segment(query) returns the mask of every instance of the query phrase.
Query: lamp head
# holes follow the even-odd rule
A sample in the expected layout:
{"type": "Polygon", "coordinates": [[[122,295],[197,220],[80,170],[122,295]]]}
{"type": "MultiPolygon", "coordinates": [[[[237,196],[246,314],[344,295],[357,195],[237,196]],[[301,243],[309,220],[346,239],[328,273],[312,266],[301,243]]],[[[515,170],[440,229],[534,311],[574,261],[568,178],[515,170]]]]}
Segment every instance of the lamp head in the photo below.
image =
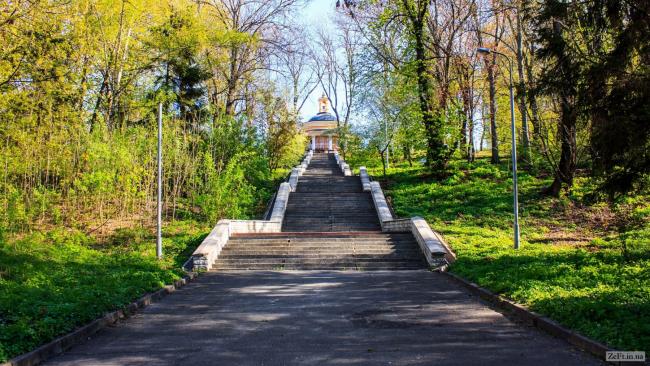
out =
{"type": "Polygon", "coordinates": [[[491,53],[491,52],[490,48],[480,47],[478,49],[477,47],[477,52],[486,55],[491,53]]]}

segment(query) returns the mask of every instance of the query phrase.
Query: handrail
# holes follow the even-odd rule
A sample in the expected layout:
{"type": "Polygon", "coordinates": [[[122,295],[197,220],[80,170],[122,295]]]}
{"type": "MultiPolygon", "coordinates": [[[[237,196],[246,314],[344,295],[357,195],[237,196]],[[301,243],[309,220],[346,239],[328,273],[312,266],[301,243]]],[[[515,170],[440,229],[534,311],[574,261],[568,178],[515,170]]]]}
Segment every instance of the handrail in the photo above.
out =
{"type": "Polygon", "coordinates": [[[455,261],[456,257],[453,251],[439,234],[432,230],[428,223],[421,217],[414,217],[401,219],[395,216],[391,206],[388,203],[378,181],[374,180],[371,183],[366,167],[359,167],[361,181],[365,191],[370,192],[381,226],[383,232],[395,232],[410,231],[414,236],[427,260],[430,265],[438,270],[445,270],[447,266],[455,261]]]}
{"type": "Polygon", "coordinates": [[[274,205],[277,194],[277,189],[276,189],[273,194],[271,198],[268,202],[265,210],[262,216],[258,218],[264,220],[269,220],[271,213],[271,211],[274,205]]]}
{"type": "MultiPolygon", "coordinates": [[[[387,206],[390,212],[394,219],[399,219],[401,218],[397,216],[392,206],[388,200],[387,198],[386,200],[387,206]]],[[[369,181],[371,182],[375,181],[379,182],[378,180],[374,179],[375,178],[371,175],[367,173],[367,169],[366,168],[366,173],[369,181]]],[[[361,171],[360,174],[361,176],[361,171]]]]}
{"type": "MultiPolygon", "coordinates": [[[[264,212],[260,217],[258,214],[258,218],[264,220],[268,220],[270,217],[277,195],[278,189],[275,189],[273,194],[269,201],[267,203],[266,208],[264,212]]],[[[287,182],[289,179],[291,173],[290,172],[279,182],[287,182]]]]}
{"type": "MultiPolygon", "coordinates": [[[[274,206],[277,195],[278,189],[276,189],[270,200],[269,200],[267,204],[264,212],[262,216],[256,216],[260,219],[265,220],[269,220],[274,206]]],[[[289,182],[293,169],[291,169],[286,175],[281,182],[289,182]]],[[[306,158],[309,153],[308,153],[301,159],[301,163],[302,162],[306,161],[304,159],[306,158]]]]}

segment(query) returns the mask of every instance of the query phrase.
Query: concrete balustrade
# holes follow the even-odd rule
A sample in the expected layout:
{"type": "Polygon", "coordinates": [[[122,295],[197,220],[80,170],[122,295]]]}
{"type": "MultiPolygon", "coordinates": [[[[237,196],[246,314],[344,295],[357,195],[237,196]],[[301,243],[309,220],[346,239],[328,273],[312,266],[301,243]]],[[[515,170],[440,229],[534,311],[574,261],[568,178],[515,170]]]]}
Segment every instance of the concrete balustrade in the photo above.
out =
{"type": "Polygon", "coordinates": [[[411,231],[412,225],[411,219],[405,218],[392,218],[394,219],[383,221],[381,224],[383,232],[406,232],[411,231]]]}
{"type": "Polygon", "coordinates": [[[352,172],[348,164],[346,164],[348,163],[344,164],[343,171],[344,176],[352,176],[352,172]]]}
{"type": "Polygon", "coordinates": [[[302,175],[307,168],[313,156],[313,150],[309,150],[309,151],[305,156],[305,157],[299,166],[300,168],[300,175],[302,175]]]}
{"type": "Polygon", "coordinates": [[[360,172],[360,177],[363,188],[364,191],[369,192],[371,191],[370,179],[365,166],[362,166],[359,168],[360,172]]]}
{"type": "Polygon", "coordinates": [[[271,216],[270,221],[278,222],[282,222],[284,218],[284,214],[286,210],[287,203],[289,198],[289,194],[291,190],[289,183],[285,182],[281,184],[279,189],[277,193],[273,209],[271,216]]]}
{"type": "Polygon", "coordinates": [[[423,218],[419,217],[413,217],[411,220],[411,231],[419,245],[425,256],[429,265],[436,267],[443,267],[454,262],[456,258],[456,256],[447,244],[438,233],[434,232],[423,218]]]}
{"type": "Polygon", "coordinates": [[[289,183],[291,191],[291,192],[295,192],[295,190],[297,186],[299,177],[301,174],[301,168],[293,168],[289,179],[289,183]]]}
{"type": "Polygon", "coordinates": [[[338,152],[334,152],[334,156],[338,166],[339,166],[344,176],[352,176],[352,172],[348,164],[339,156],[338,152]]]}
{"type": "Polygon", "coordinates": [[[262,233],[266,233],[281,232],[282,222],[273,221],[267,220],[230,220],[230,234],[262,233]]]}
{"type": "Polygon", "coordinates": [[[379,183],[374,181],[370,183],[368,174],[365,167],[360,167],[360,176],[365,191],[366,181],[369,186],[370,190],[383,232],[405,232],[409,231],[412,233],[430,266],[443,270],[447,265],[453,263],[456,257],[452,250],[440,235],[431,229],[426,220],[420,217],[413,217],[409,219],[398,219],[393,217],[379,183]]]}
{"type": "Polygon", "coordinates": [[[191,258],[193,271],[205,270],[209,270],[221,251],[223,247],[227,242],[230,236],[230,220],[220,220],[210,233],[193,253],[191,258]]]}
{"type": "Polygon", "coordinates": [[[274,233],[281,232],[283,221],[290,192],[295,191],[299,178],[307,167],[314,152],[310,150],[305,156],[301,164],[297,167],[293,168],[288,181],[281,184],[277,193],[270,220],[220,220],[210,233],[193,253],[191,259],[192,271],[209,270],[220,254],[222,249],[233,234],[258,233],[274,233]]]}
{"type": "Polygon", "coordinates": [[[393,218],[384,195],[378,182],[375,181],[370,183],[371,191],[373,200],[379,219],[379,220],[383,228],[383,222],[394,219],[393,218]]]}

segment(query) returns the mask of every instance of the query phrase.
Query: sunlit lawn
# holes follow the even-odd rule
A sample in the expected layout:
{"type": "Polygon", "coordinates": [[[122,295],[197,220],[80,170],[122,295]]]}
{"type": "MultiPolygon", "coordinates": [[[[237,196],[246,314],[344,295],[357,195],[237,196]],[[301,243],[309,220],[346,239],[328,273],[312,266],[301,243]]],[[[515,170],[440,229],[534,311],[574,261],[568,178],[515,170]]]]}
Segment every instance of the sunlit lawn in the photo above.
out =
{"type": "Polygon", "coordinates": [[[165,259],[159,262],[155,257],[155,239],[151,230],[139,229],[120,229],[105,242],[101,244],[79,232],[67,231],[56,231],[45,234],[37,233],[9,242],[0,241],[0,362],[33,349],[49,341],[97,318],[103,314],[123,307],[145,293],[154,291],[182,276],[181,266],[207,233],[208,228],[193,222],[178,222],[165,226],[163,238],[165,259]]]}
{"type": "MultiPolygon", "coordinates": [[[[574,203],[571,198],[555,199],[541,196],[539,192],[549,181],[520,173],[522,248],[517,251],[513,249],[511,178],[505,166],[495,167],[483,161],[472,164],[454,162],[451,177],[438,183],[421,168],[402,166],[390,170],[382,184],[399,217],[423,216],[436,231],[440,231],[459,256],[457,262],[451,267],[452,271],[495,292],[527,305],[533,310],[546,315],[583,334],[622,350],[650,350],[650,228],[647,223],[650,216],[650,204],[645,196],[627,200],[634,213],[645,225],[633,227],[621,234],[600,224],[608,212],[602,204],[587,207],[574,203]]],[[[588,180],[583,178],[573,194],[573,199],[583,194],[588,180]]],[[[369,170],[376,178],[382,180],[381,167],[369,170]]]]}

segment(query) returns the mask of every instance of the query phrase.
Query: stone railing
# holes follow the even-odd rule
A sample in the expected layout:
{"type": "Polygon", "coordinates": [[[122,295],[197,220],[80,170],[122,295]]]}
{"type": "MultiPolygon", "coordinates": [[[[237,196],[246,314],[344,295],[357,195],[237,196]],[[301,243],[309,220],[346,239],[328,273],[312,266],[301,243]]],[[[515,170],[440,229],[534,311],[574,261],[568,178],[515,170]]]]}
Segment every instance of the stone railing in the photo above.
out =
{"type": "Polygon", "coordinates": [[[370,180],[366,167],[360,167],[360,178],[363,186],[363,190],[371,193],[381,226],[383,232],[412,232],[429,265],[438,269],[443,270],[450,264],[454,262],[456,258],[455,254],[441,236],[430,228],[426,220],[420,217],[414,217],[407,219],[394,218],[391,212],[383,192],[378,182],[370,180]]]}
{"type": "Polygon", "coordinates": [[[340,168],[344,176],[352,176],[352,173],[350,168],[348,164],[344,161],[342,157],[339,156],[338,152],[334,152],[334,154],[337,164],[340,168]]]}
{"type": "Polygon", "coordinates": [[[308,166],[313,156],[313,150],[309,150],[309,151],[305,156],[301,164],[292,169],[291,174],[289,178],[289,182],[292,192],[295,192],[298,182],[300,176],[304,173],[308,166]]]}
{"type": "Polygon", "coordinates": [[[193,253],[188,263],[192,271],[209,270],[232,235],[236,234],[257,233],[272,233],[281,232],[283,221],[290,192],[295,191],[298,181],[298,177],[303,174],[314,153],[310,150],[306,155],[300,166],[293,168],[288,182],[282,182],[276,195],[270,219],[268,220],[220,220],[210,233],[193,253]]]}
{"type": "Polygon", "coordinates": [[[358,168],[360,169],[360,175],[361,181],[363,188],[364,191],[369,192],[371,191],[371,187],[369,175],[368,175],[366,167],[361,166],[363,167],[358,168]]]}

